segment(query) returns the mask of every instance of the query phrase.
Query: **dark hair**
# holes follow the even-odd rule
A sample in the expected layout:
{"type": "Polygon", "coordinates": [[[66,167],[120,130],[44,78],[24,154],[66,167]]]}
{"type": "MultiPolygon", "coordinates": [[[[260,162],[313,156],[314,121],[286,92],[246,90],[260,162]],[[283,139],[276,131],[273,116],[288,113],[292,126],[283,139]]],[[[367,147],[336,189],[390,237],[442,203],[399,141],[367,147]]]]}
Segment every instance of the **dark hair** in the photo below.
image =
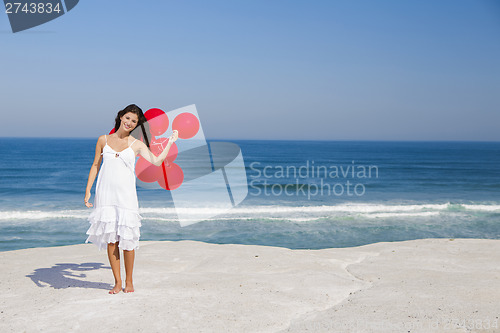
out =
{"type": "Polygon", "coordinates": [[[129,112],[134,113],[136,114],[138,118],[138,122],[136,128],[137,128],[147,120],[145,117],[141,108],[134,104],[130,104],[122,110],[118,112],[116,117],[115,120],[115,126],[114,131],[116,132],[119,128],[121,123],[121,119],[120,118],[124,115],[129,112]]]}

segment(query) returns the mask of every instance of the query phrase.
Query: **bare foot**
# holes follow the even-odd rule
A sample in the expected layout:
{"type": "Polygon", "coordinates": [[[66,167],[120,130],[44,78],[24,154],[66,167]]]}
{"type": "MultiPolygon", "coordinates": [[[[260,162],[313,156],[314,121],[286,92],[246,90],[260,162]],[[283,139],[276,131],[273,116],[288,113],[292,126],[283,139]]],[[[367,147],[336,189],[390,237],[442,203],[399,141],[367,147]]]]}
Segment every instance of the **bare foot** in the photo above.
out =
{"type": "Polygon", "coordinates": [[[121,285],[122,284],[115,284],[115,286],[111,291],[110,289],[109,294],[116,294],[120,292],[122,288],[121,285]]]}
{"type": "Polygon", "coordinates": [[[132,283],[126,283],[126,288],[125,286],[124,291],[125,293],[134,292],[134,288],[132,283]]]}

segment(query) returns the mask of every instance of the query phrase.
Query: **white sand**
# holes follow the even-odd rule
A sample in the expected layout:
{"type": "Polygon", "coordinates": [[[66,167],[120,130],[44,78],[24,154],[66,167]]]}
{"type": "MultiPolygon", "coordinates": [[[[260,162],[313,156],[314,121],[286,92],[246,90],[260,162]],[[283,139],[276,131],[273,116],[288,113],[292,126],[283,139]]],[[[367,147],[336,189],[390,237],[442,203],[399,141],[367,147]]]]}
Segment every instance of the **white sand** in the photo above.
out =
{"type": "Polygon", "coordinates": [[[292,250],[275,247],[240,245],[217,245],[193,241],[165,242],[142,242],[136,253],[134,276],[135,293],[108,295],[113,280],[106,253],[90,244],[0,252],[0,332],[76,331],[165,332],[177,331],[188,332],[446,332],[500,332],[500,240],[456,239],[427,239],[402,242],[377,243],[359,247],[317,250],[292,250]]]}

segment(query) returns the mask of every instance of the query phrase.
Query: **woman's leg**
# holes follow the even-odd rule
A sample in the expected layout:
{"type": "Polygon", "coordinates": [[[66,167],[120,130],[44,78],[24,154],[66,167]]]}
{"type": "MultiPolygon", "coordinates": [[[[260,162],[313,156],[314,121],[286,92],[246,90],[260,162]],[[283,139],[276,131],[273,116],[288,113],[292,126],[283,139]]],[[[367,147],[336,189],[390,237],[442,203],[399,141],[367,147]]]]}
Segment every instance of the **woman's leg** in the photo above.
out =
{"type": "Polygon", "coordinates": [[[110,264],[114,277],[115,281],[115,285],[113,289],[108,293],[112,294],[115,294],[119,292],[122,288],[122,282],[120,272],[120,254],[118,244],[120,243],[118,242],[114,243],[108,243],[108,256],[110,264]]]}
{"type": "Polygon", "coordinates": [[[125,287],[124,292],[133,292],[134,290],[132,278],[134,262],[135,254],[135,250],[124,250],[123,253],[124,253],[125,265],[126,278],[125,282],[126,286],[125,287]]]}

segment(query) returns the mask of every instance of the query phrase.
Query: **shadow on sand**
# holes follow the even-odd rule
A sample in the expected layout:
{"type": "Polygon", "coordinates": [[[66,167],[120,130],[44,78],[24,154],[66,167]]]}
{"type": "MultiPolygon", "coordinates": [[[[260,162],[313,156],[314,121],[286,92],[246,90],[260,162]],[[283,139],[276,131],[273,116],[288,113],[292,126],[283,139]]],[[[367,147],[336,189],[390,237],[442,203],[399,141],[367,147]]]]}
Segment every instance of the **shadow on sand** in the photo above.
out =
{"type": "Polygon", "coordinates": [[[59,263],[49,268],[38,268],[31,274],[25,276],[28,277],[39,287],[45,287],[48,285],[56,289],[71,288],[77,287],[82,288],[107,289],[113,288],[113,285],[106,283],[99,282],[85,281],[86,274],[81,272],[100,269],[112,269],[108,266],[106,266],[102,263],[84,263],[80,264],[66,263],[59,263]]]}

